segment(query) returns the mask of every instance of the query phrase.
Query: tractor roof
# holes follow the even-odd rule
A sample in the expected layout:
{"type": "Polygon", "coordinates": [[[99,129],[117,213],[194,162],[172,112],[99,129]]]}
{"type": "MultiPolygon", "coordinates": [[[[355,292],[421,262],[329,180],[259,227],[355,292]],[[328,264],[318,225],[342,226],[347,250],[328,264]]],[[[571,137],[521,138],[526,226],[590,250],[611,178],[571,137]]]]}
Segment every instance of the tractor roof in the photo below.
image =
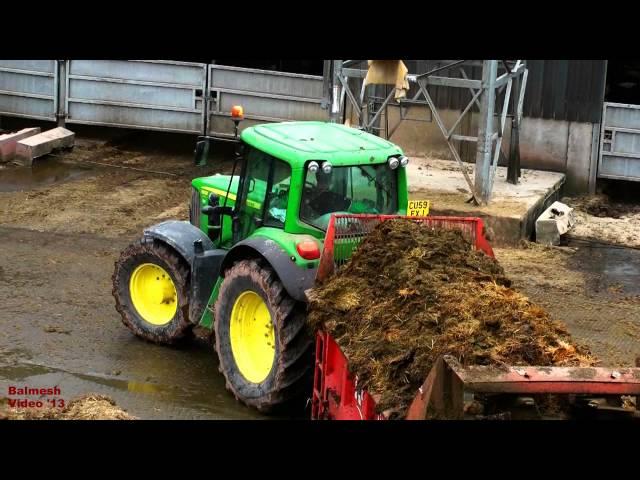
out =
{"type": "Polygon", "coordinates": [[[314,121],[306,122],[289,122],[265,124],[249,127],[242,131],[241,136],[242,140],[262,151],[288,162],[294,167],[302,167],[307,160],[328,160],[334,165],[344,165],[385,162],[390,155],[396,155],[402,153],[401,149],[392,143],[371,134],[339,124],[314,121]]]}

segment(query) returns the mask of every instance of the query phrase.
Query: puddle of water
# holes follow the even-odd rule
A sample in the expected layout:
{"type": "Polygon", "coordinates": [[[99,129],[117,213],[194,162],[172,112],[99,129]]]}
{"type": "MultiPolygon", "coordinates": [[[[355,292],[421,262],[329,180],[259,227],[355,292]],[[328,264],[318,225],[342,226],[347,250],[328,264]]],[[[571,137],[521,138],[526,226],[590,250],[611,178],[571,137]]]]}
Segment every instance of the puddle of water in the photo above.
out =
{"type": "Polygon", "coordinates": [[[611,287],[620,287],[625,294],[632,295],[640,295],[640,250],[586,241],[569,241],[568,245],[579,249],[574,256],[572,262],[576,268],[593,274],[589,289],[595,292],[605,291],[611,287]]]}
{"type": "Polygon", "coordinates": [[[33,167],[26,167],[10,165],[0,165],[0,192],[5,192],[28,191],[38,187],[47,186],[90,175],[98,169],[94,167],[67,162],[57,158],[51,157],[46,157],[34,161],[33,167]]]}
{"type": "MultiPolygon", "coordinates": [[[[98,386],[106,387],[108,393],[121,397],[120,400],[131,406],[140,417],[146,418],[158,416],[152,410],[159,405],[166,405],[165,409],[181,415],[216,418],[269,419],[256,411],[240,405],[225,392],[218,391],[214,388],[200,388],[192,389],[174,385],[167,385],[129,380],[92,372],[86,373],[76,373],[31,362],[23,362],[10,365],[0,366],[0,386],[17,384],[27,385],[31,388],[59,386],[63,392],[62,396],[66,400],[90,390],[104,390],[98,386]]],[[[6,386],[0,393],[1,398],[6,392],[6,386]]]]}

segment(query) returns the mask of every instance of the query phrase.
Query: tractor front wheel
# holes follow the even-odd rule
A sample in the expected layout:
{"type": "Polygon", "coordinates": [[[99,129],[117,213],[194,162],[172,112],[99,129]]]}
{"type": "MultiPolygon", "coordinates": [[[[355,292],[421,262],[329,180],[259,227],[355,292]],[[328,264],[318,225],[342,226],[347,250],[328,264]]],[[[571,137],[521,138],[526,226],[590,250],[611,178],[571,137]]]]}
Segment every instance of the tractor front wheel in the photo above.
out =
{"type": "Polygon", "coordinates": [[[185,336],[192,326],[188,319],[189,268],[181,257],[160,241],[148,238],[142,238],[125,249],[116,263],[113,278],[113,295],[116,301],[116,309],[121,315],[123,323],[137,336],[156,343],[173,343],[185,336]]]}
{"type": "Polygon", "coordinates": [[[265,261],[252,259],[237,262],[226,274],[221,286],[215,309],[215,343],[221,371],[226,379],[226,386],[238,400],[263,412],[270,412],[281,406],[302,398],[303,394],[310,394],[312,383],[313,360],[312,337],[307,327],[304,307],[290,297],[275,273],[265,261]]]}

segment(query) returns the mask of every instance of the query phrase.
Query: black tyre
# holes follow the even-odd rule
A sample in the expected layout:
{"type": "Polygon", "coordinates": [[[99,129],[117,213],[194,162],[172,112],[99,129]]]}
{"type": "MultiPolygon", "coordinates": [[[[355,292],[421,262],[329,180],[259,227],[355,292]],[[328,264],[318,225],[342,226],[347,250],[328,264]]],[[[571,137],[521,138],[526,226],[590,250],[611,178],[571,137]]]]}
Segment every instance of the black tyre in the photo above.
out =
{"type": "Polygon", "coordinates": [[[115,270],[112,278],[113,284],[112,292],[116,302],[116,308],[122,318],[123,323],[136,335],[154,343],[172,344],[183,338],[193,328],[188,318],[189,278],[189,269],[184,260],[171,249],[160,241],[143,237],[124,250],[115,265],[115,270]]]}
{"type": "Polygon", "coordinates": [[[311,395],[313,364],[313,338],[307,326],[304,306],[293,300],[288,294],[272,268],[265,261],[252,259],[237,262],[225,275],[215,307],[214,334],[221,371],[227,380],[226,385],[238,400],[263,412],[272,412],[285,405],[292,406],[296,400],[302,407],[305,396],[311,395]]]}

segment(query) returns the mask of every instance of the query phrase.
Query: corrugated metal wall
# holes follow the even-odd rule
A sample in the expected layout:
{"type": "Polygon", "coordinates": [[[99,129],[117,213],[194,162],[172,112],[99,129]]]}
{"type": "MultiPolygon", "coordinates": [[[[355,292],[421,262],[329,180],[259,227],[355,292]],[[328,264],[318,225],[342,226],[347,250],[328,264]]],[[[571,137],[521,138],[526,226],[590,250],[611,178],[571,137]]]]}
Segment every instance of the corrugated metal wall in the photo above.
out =
{"type": "Polygon", "coordinates": [[[599,123],[602,113],[604,92],[606,76],[606,60],[528,60],[528,66],[530,71],[527,89],[525,94],[524,115],[530,117],[584,122],[599,123]]]}
{"type": "MultiPolygon", "coordinates": [[[[529,74],[524,106],[524,116],[530,117],[596,123],[600,122],[605,84],[606,68],[606,60],[527,60],[529,74]]],[[[471,98],[470,92],[465,89],[445,87],[430,87],[430,92],[438,108],[463,109],[471,98]]],[[[419,74],[447,64],[451,61],[427,60],[404,60],[410,72],[419,74]]],[[[481,67],[464,66],[468,78],[481,79],[481,67]]],[[[459,67],[455,67],[450,72],[444,71],[435,75],[444,75],[460,76],[459,67]]],[[[415,87],[409,93],[410,98],[415,92],[415,87]]]]}

